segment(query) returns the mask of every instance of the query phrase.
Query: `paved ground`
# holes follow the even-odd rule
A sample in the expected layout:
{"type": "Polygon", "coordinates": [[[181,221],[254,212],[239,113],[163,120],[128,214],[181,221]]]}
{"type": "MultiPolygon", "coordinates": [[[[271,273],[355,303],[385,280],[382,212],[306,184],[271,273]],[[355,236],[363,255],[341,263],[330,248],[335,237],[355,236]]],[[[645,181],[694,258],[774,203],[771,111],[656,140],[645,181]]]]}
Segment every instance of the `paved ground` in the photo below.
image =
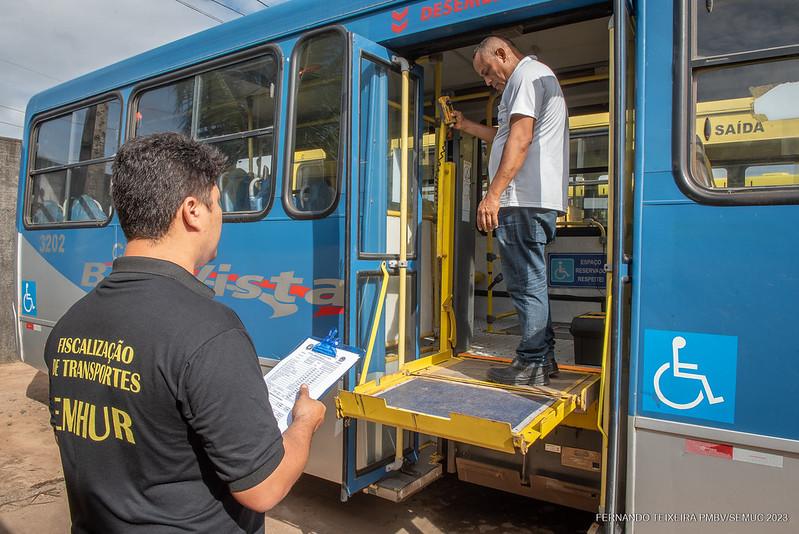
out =
{"type": "MultiPolygon", "coordinates": [[[[312,477],[304,477],[284,502],[268,514],[266,530],[271,533],[345,533],[349,534],[398,533],[570,533],[585,532],[592,523],[593,515],[462,483],[451,477],[442,479],[416,496],[401,504],[393,504],[376,497],[360,494],[343,504],[338,501],[339,489],[337,485],[312,477]]],[[[0,534],[13,533],[61,534],[69,532],[69,518],[58,454],[48,420],[47,401],[47,376],[22,363],[0,364],[0,534]]]]}

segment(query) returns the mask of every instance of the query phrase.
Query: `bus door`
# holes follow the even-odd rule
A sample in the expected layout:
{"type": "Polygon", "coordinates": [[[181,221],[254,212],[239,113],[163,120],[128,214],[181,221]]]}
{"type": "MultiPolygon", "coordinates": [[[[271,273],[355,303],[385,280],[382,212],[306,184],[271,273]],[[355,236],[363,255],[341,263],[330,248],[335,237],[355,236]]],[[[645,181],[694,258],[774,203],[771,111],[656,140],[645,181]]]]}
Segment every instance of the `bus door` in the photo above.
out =
{"type": "MultiPolygon", "coordinates": [[[[417,230],[420,224],[418,174],[421,75],[418,70],[409,68],[408,63],[390,51],[357,35],[351,35],[351,120],[352,144],[348,207],[348,247],[346,337],[349,343],[365,349],[366,355],[359,367],[350,373],[345,389],[352,389],[362,382],[381,379],[385,374],[398,372],[404,364],[417,358],[419,338],[418,309],[417,230]]],[[[348,420],[344,446],[345,452],[342,497],[346,498],[402,465],[405,456],[414,457],[418,439],[414,434],[365,420],[348,420]]]]}
{"type": "MultiPolygon", "coordinates": [[[[467,352],[457,354],[455,320],[451,313],[455,248],[455,221],[462,219],[456,208],[457,167],[451,162],[442,162],[438,168],[435,197],[437,202],[436,251],[440,274],[438,351],[413,360],[409,356],[418,343],[407,328],[405,358],[391,356],[391,346],[395,341],[393,312],[402,317],[383,292],[391,293],[395,270],[386,277],[381,266],[391,267],[397,249],[391,247],[399,232],[392,228],[397,169],[391,119],[394,113],[397,75],[388,53],[354,39],[353,82],[358,88],[353,95],[353,134],[357,137],[353,157],[349,234],[350,239],[348,329],[350,341],[372,352],[370,362],[351,374],[348,386],[337,398],[337,414],[349,421],[345,491],[349,494],[381,478],[402,463],[402,454],[391,457],[391,449],[368,457],[379,469],[360,475],[361,456],[372,449],[363,447],[363,440],[401,437],[392,430],[396,428],[488,449],[510,464],[518,457],[522,472],[505,469],[507,480],[515,479],[520,492],[530,494],[533,475],[528,469],[528,452],[573,412],[586,412],[598,399],[600,374],[576,367],[564,368],[548,387],[504,386],[488,382],[487,370],[504,362],[467,352]],[[381,302],[385,302],[382,319],[379,315],[381,302]],[[383,344],[390,346],[385,353],[380,352],[383,344]]],[[[455,462],[472,474],[488,472],[481,462],[455,462]]],[[[408,253],[408,283],[411,288],[417,272],[414,253],[408,253]]],[[[437,155],[446,138],[446,128],[439,125],[437,155]]],[[[420,473],[429,462],[420,461],[413,469],[420,473]]],[[[389,484],[374,484],[377,494],[389,484]]],[[[419,226],[422,220],[416,212],[412,220],[419,226]]],[[[414,302],[408,302],[408,311],[418,309],[414,302]]],[[[418,321],[408,313],[408,325],[418,321]]],[[[435,470],[420,476],[437,477],[435,470]]],[[[409,251],[414,246],[409,234],[409,251]]]]}

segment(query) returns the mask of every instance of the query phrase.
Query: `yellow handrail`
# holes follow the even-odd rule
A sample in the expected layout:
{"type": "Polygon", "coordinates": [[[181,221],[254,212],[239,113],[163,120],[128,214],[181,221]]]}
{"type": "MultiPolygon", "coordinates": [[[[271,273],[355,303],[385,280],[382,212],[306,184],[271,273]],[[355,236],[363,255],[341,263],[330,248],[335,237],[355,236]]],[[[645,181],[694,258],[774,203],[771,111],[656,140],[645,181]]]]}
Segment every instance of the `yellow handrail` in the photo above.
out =
{"type": "MultiPolygon", "coordinates": [[[[488,258],[493,255],[493,239],[492,230],[486,232],[486,256],[487,278],[487,306],[486,310],[487,332],[493,333],[494,329],[491,320],[493,313],[493,290],[492,285],[494,277],[493,274],[494,270],[493,266],[494,260],[488,258]]],[[[493,106],[496,96],[492,93],[488,99],[486,105],[486,125],[493,126],[493,106]]],[[[492,146],[492,142],[486,142],[486,154],[490,157],[492,146]]],[[[482,195],[482,191],[478,191],[478,195],[482,195]]]]}
{"type": "MultiPolygon", "coordinates": [[[[401,128],[400,151],[401,155],[400,166],[400,234],[399,267],[398,316],[398,370],[402,371],[406,361],[407,295],[407,252],[408,230],[408,137],[410,106],[409,102],[410,68],[408,62],[401,58],[395,58],[401,67],[402,80],[401,91],[401,128]]],[[[391,467],[393,469],[399,469],[402,465],[404,457],[404,450],[403,431],[399,426],[396,430],[396,441],[395,460],[391,467]]]]}
{"type": "MultiPolygon", "coordinates": [[[[455,172],[454,163],[450,162],[442,162],[439,168],[438,185],[438,198],[439,202],[437,228],[437,257],[440,262],[441,277],[440,296],[440,316],[439,343],[441,352],[451,351],[454,346],[455,332],[454,310],[452,306],[453,284],[453,223],[454,217],[452,207],[454,203],[453,181],[455,172]]],[[[446,124],[440,123],[439,146],[443,148],[446,137],[446,124]]]]}
{"type": "Polygon", "coordinates": [[[384,260],[380,266],[383,277],[379,296],[366,353],[364,359],[362,373],[359,381],[359,385],[365,384],[367,380],[368,372],[378,331],[387,292],[389,279],[389,274],[384,260]]]}
{"type": "Polygon", "coordinates": [[[409,122],[408,118],[409,112],[409,71],[407,63],[403,63],[402,72],[402,103],[400,151],[401,155],[400,166],[400,229],[399,258],[399,302],[398,333],[399,343],[398,348],[399,368],[401,371],[406,359],[406,318],[407,296],[407,251],[408,229],[408,136],[409,122]]]}

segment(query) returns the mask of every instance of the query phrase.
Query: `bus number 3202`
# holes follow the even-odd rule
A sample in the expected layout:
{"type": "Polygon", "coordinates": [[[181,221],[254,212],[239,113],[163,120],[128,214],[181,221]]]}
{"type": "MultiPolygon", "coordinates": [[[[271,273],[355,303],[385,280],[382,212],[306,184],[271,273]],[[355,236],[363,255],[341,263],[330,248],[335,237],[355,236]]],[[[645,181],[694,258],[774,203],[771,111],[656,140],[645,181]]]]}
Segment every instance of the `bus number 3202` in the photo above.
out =
{"type": "Polygon", "coordinates": [[[64,246],[65,236],[61,234],[45,234],[40,236],[40,242],[39,251],[42,253],[64,253],[64,246]]]}

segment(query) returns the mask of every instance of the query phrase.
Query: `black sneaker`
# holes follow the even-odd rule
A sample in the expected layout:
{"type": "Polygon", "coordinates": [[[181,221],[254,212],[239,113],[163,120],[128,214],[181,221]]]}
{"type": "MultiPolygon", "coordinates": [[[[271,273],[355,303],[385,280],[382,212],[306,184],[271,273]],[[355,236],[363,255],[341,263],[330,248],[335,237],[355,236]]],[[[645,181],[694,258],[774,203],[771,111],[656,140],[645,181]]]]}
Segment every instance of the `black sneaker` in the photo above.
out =
{"type": "Polygon", "coordinates": [[[546,363],[548,375],[550,377],[556,377],[559,372],[559,368],[556,360],[555,359],[554,353],[548,353],[546,359],[546,363]]]}
{"type": "Polygon", "coordinates": [[[504,367],[490,368],[487,374],[488,380],[495,383],[510,385],[521,385],[544,386],[549,385],[548,367],[546,363],[541,363],[537,362],[528,364],[521,363],[514,361],[510,366],[504,367]]]}

